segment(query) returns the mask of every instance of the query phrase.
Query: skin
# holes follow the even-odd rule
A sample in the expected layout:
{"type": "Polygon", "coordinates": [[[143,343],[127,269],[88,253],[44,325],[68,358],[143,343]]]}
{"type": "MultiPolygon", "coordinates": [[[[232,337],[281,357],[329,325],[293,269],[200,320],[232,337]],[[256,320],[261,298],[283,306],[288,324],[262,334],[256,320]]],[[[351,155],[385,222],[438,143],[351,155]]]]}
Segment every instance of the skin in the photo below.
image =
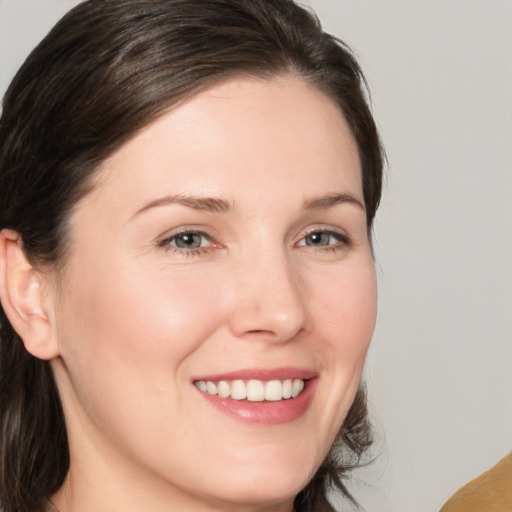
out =
{"type": "Polygon", "coordinates": [[[376,283],[363,202],[360,161],[354,140],[338,107],[329,98],[295,76],[284,76],[269,80],[233,77],[197,94],[144,129],[102,164],[95,189],[77,205],[70,219],[70,252],[63,271],[49,279],[45,300],[55,351],[52,365],[63,402],[69,432],[71,465],[65,484],[52,500],[61,512],[111,511],[291,511],[293,498],[312,476],[328,451],[357,391],[376,316],[376,283]],[[198,376],[252,368],[304,367],[317,375],[312,403],[304,414],[293,421],[272,425],[242,422],[215,409],[191,383],[198,376]],[[220,198],[227,211],[214,211],[173,201],[154,202],[166,196],[220,198]],[[181,248],[177,231],[196,232],[197,249],[181,248]],[[336,195],[353,198],[349,201],[311,201],[336,195]],[[312,244],[311,232],[323,234],[320,243],[312,244]]]}

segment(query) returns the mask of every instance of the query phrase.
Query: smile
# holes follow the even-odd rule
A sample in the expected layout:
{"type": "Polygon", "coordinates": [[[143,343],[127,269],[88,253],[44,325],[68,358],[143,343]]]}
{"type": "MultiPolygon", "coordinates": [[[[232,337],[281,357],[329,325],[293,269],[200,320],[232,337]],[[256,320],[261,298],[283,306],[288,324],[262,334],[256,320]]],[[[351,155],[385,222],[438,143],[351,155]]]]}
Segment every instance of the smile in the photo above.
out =
{"type": "Polygon", "coordinates": [[[236,400],[246,400],[252,402],[260,402],[269,401],[274,402],[294,398],[300,395],[304,389],[304,379],[290,379],[278,380],[277,379],[265,381],[254,379],[246,381],[241,379],[231,380],[221,380],[216,382],[208,380],[203,380],[195,381],[194,384],[200,391],[221,398],[230,398],[236,400]]]}

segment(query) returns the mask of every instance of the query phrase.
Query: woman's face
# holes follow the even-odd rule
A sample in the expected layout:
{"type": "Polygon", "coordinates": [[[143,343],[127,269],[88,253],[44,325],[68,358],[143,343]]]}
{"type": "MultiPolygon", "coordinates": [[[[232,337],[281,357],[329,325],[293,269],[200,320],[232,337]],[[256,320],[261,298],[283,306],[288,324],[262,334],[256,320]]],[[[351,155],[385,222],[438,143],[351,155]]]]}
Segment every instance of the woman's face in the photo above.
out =
{"type": "Polygon", "coordinates": [[[102,504],[128,502],[154,512],[173,502],[175,510],[206,510],[208,506],[244,510],[244,506],[269,505],[288,510],[293,497],[312,476],[327,453],[357,391],[376,316],[376,285],[363,199],[360,163],[356,144],[341,113],[331,100],[298,78],[285,76],[271,81],[234,77],[199,93],[141,131],[103,164],[95,189],[78,204],[70,219],[71,252],[55,289],[55,332],[60,354],[52,363],[63,400],[70,440],[71,468],[67,484],[75,494],[86,484],[89,501],[98,495],[102,504]]]}

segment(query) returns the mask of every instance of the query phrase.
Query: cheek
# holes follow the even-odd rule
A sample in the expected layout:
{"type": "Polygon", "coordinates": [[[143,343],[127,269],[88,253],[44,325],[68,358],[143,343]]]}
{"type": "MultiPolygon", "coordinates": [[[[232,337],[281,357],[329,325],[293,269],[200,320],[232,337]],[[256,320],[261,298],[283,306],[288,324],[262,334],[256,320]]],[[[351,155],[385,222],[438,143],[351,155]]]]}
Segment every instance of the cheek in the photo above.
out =
{"type": "Polygon", "coordinates": [[[159,389],[168,384],[180,369],[180,364],[204,342],[215,328],[220,317],[214,287],[208,280],[192,280],[189,273],[170,275],[160,268],[142,267],[135,265],[124,266],[96,257],[95,272],[89,276],[76,271],[71,276],[59,312],[61,320],[59,337],[62,345],[62,356],[70,372],[78,375],[93,372],[95,387],[122,385],[134,387],[139,385],[142,393],[148,392],[151,385],[159,389]]]}
{"type": "Polygon", "coordinates": [[[160,440],[162,447],[171,433],[178,436],[181,426],[176,419],[188,413],[188,401],[183,399],[190,384],[186,377],[186,362],[216,328],[220,315],[213,287],[204,280],[190,286],[190,273],[166,278],[166,272],[148,267],[142,270],[135,265],[128,269],[118,264],[107,265],[106,259],[97,258],[94,274],[89,276],[79,272],[70,273],[59,309],[58,335],[61,346],[61,355],[66,369],[59,382],[68,410],[85,428],[110,433],[113,442],[133,447],[134,451],[153,453],[154,447],[151,440],[160,440]],[[141,439],[140,432],[148,432],[147,438],[141,439]]]}
{"type": "MultiPolygon", "coordinates": [[[[131,268],[124,272],[114,265],[96,273],[94,280],[79,280],[75,293],[77,308],[76,314],[83,319],[82,324],[92,328],[101,336],[113,341],[117,339],[124,349],[130,347],[144,351],[149,345],[162,343],[186,350],[185,336],[198,328],[198,323],[193,320],[197,317],[207,320],[208,316],[213,316],[215,302],[209,298],[215,296],[205,283],[191,283],[189,276],[182,277],[159,270],[131,268]]],[[[208,321],[201,324],[208,325],[208,321]]]]}
{"type": "Polygon", "coordinates": [[[377,300],[375,274],[372,259],[369,257],[342,265],[328,273],[311,273],[312,278],[308,282],[309,302],[315,327],[315,335],[311,340],[317,358],[321,358],[321,384],[318,388],[317,414],[323,418],[316,426],[315,447],[319,465],[329,449],[343,423],[358,390],[366,356],[375,325],[377,300]]]}
{"type": "Polygon", "coordinates": [[[316,316],[321,323],[331,346],[336,353],[343,356],[344,362],[353,364],[357,362],[363,364],[367,349],[375,326],[377,306],[377,299],[376,278],[373,263],[370,258],[368,261],[357,262],[352,265],[347,265],[338,271],[324,277],[323,282],[315,284],[313,293],[314,297],[312,303],[315,304],[316,316]]]}

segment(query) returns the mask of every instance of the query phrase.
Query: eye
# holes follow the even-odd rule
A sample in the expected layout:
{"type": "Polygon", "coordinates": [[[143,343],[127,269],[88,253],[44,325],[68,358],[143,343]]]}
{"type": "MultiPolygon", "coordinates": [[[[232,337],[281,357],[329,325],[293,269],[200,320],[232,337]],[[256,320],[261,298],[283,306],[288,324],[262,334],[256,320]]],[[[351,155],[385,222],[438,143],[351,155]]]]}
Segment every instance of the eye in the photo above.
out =
{"type": "Polygon", "coordinates": [[[183,231],[166,238],[159,243],[160,246],[190,253],[195,253],[212,245],[210,238],[205,233],[193,231],[183,231]]]}
{"type": "Polygon", "coordinates": [[[203,245],[204,241],[204,235],[197,233],[184,233],[177,235],[173,236],[169,242],[173,243],[176,247],[186,249],[194,249],[199,248],[203,245]]]}
{"type": "Polygon", "coordinates": [[[298,246],[306,247],[336,249],[341,248],[349,243],[348,237],[344,234],[329,230],[316,230],[309,233],[299,241],[298,246]]]}

